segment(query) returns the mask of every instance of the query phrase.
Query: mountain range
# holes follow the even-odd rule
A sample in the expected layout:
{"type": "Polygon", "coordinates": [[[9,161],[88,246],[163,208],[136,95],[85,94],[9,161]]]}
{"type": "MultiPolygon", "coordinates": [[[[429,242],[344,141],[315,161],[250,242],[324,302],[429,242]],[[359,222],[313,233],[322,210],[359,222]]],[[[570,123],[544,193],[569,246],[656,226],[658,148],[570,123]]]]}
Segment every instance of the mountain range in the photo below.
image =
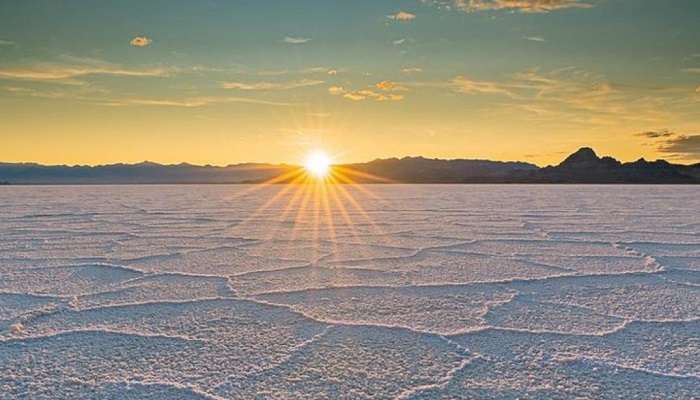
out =
{"type": "MultiPolygon", "coordinates": [[[[531,163],[460,159],[447,160],[412,157],[381,159],[368,162],[335,166],[338,170],[354,182],[369,183],[521,183],[654,184],[700,184],[700,163],[692,165],[674,164],[664,160],[648,161],[642,159],[632,162],[623,163],[611,157],[600,157],[590,148],[584,147],[569,156],[556,166],[539,167],[531,163]]],[[[198,166],[185,163],[174,165],[165,165],[149,162],[134,164],[118,164],[94,166],[49,166],[32,163],[0,163],[0,184],[218,184],[259,183],[284,175],[301,171],[302,167],[291,165],[250,163],[225,166],[198,166]]]]}

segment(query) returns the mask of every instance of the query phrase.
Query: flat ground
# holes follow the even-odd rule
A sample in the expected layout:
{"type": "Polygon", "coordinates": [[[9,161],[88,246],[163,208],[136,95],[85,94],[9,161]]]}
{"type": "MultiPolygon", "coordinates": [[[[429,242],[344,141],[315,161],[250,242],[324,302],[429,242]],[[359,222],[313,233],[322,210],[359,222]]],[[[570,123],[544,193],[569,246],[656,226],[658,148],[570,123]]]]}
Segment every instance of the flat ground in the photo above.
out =
{"type": "Polygon", "coordinates": [[[376,185],[363,187],[275,186],[260,188],[248,186],[164,186],[0,187],[0,399],[99,399],[345,398],[349,399],[634,398],[698,398],[700,380],[700,188],[667,186],[376,185]]]}

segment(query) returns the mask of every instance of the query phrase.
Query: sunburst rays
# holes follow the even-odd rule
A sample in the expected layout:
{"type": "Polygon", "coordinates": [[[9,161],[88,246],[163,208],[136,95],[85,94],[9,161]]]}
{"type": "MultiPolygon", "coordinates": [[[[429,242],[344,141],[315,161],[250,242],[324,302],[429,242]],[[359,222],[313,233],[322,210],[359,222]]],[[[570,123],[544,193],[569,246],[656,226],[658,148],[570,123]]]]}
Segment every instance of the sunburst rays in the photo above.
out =
{"type": "Polygon", "coordinates": [[[265,238],[279,240],[301,240],[315,242],[328,241],[334,246],[339,235],[350,237],[356,242],[368,234],[373,236],[384,233],[363,205],[367,200],[382,201],[381,197],[366,187],[365,183],[392,183],[392,181],[346,166],[323,165],[329,159],[318,160],[321,164],[302,167],[291,167],[291,170],[245,189],[237,194],[234,198],[253,195],[268,196],[261,198],[261,203],[240,225],[256,224],[263,220],[267,223],[274,222],[265,238]],[[359,233],[360,228],[365,229],[359,233]]]}

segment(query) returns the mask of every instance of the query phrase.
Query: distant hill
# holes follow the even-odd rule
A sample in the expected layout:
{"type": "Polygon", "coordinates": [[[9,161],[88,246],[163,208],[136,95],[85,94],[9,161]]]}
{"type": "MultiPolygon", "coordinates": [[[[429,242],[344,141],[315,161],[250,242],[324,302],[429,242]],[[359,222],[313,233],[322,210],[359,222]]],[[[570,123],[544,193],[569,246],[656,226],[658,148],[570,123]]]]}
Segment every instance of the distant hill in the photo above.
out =
{"type": "Polygon", "coordinates": [[[165,165],[149,162],[134,164],[119,164],[96,166],[67,166],[63,165],[51,166],[29,163],[12,164],[8,163],[0,163],[0,180],[12,184],[164,184],[229,183],[258,182],[281,175],[299,167],[284,165],[258,164],[241,164],[222,167],[212,166],[198,166],[184,163],[175,165],[165,165]]]}
{"type": "MultiPolygon", "coordinates": [[[[581,148],[556,166],[541,167],[525,162],[506,162],[483,160],[445,160],[416,157],[381,159],[365,163],[338,165],[337,170],[355,182],[368,183],[600,183],[657,184],[700,184],[700,164],[690,165],[673,164],[663,160],[649,161],[642,159],[624,164],[611,157],[599,157],[591,148],[581,148]]],[[[211,184],[259,183],[283,175],[302,171],[300,166],[247,163],[222,167],[212,166],[198,166],[189,164],[165,165],[149,162],[136,164],[118,164],[98,166],[48,166],[30,163],[0,163],[0,182],[7,184],[192,184],[196,183],[211,184]]]]}

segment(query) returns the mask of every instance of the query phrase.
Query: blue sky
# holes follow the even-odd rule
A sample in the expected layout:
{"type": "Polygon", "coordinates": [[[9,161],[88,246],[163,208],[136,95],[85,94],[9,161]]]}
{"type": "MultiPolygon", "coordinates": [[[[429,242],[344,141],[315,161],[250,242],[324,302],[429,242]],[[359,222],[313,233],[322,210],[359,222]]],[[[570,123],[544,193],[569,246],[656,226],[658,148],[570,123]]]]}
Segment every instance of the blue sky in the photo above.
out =
{"type": "Polygon", "coordinates": [[[554,162],[583,144],[625,159],[662,157],[691,163],[700,157],[700,2],[687,0],[664,2],[645,0],[577,0],[305,1],[124,1],[96,4],[86,1],[0,1],[0,117],[4,122],[0,160],[57,163],[96,163],[144,160],[225,164],[246,161],[293,162],[313,148],[323,147],[340,161],[360,161],[377,157],[416,155],[447,158],[466,157],[527,160],[542,164],[554,162]]]}

